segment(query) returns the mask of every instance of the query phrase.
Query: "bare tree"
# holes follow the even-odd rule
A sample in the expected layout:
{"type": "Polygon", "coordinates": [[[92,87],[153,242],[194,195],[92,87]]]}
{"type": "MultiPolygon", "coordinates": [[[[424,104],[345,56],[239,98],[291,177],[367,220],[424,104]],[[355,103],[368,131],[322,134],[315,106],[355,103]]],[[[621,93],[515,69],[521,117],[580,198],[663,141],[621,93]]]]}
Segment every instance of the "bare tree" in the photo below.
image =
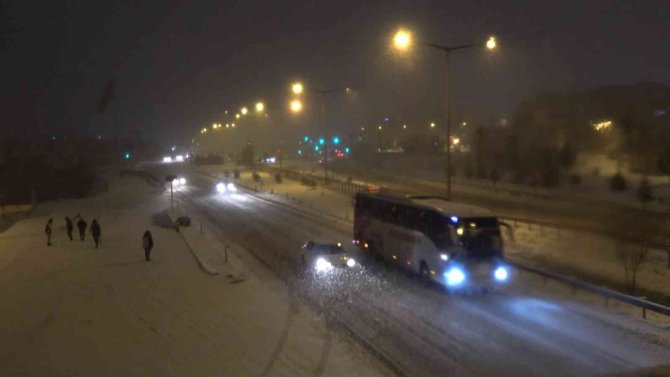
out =
{"type": "Polygon", "coordinates": [[[638,217],[634,219],[619,220],[615,226],[615,234],[622,236],[618,241],[616,250],[617,258],[621,264],[624,270],[627,289],[630,294],[635,295],[637,292],[637,285],[639,268],[646,259],[658,234],[658,229],[652,221],[643,217],[638,217]]]}

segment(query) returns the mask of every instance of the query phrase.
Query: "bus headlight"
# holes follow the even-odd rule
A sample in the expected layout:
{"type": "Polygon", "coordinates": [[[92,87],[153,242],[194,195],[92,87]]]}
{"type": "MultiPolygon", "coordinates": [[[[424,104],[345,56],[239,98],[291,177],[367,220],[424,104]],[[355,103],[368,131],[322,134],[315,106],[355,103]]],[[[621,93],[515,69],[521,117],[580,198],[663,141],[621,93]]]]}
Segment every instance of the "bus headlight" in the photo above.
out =
{"type": "Polygon", "coordinates": [[[181,177],[183,178],[179,178],[179,183],[182,185],[184,185],[186,182],[185,178],[181,177]]]}
{"type": "Polygon", "coordinates": [[[332,269],[332,264],[328,261],[323,258],[318,258],[315,263],[315,270],[318,272],[326,272],[332,269]]]}
{"type": "Polygon", "coordinates": [[[449,255],[444,253],[440,254],[440,259],[443,261],[447,261],[449,259],[449,255]]]}
{"type": "Polygon", "coordinates": [[[354,267],[356,265],[356,261],[352,258],[349,258],[346,263],[348,267],[354,267]]]}
{"type": "Polygon", "coordinates": [[[508,272],[506,268],[502,266],[498,266],[494,272],[494,276],[496,280],[501,281],[506,281],[508,277],[508,272]]]}
{"type": "Polygon", "coordinates": [[[455,286],[461,284],[465,279],[465,275],[463,271],[459,268],[457,267],[451,267],[447,272],[443,273],[447,280],[447,285],[451,286],[455,286]]]}
{"type": "Polygon", "coordinates": [[[225,193],[226,191],[226,185],[223,183],[218,183],[216,186],[216,190],[220,193],[225,193]]]}
{"type": "Polygon", "coordinates": [[[228,183],[227,186],[227,190],[232,192],[236,192],[237,190],[236,186],[232,183],[228,183]]]}

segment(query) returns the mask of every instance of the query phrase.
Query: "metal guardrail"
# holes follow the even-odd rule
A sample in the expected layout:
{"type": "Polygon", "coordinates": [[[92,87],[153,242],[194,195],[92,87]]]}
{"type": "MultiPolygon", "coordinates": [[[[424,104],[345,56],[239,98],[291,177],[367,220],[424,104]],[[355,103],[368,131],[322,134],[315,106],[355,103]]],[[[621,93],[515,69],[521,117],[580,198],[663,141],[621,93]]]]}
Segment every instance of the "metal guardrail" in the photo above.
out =
{"type": "Polygon", "coordinates": [[[642,317],[646,319],[646,314],[647,310],[655,312],[666,316],[670,316],[670,307],[662,305],[637,297],[632,296],[606,288],[599,286],[583,282],[574,278],[569,277],[540,269],[529,267],[519,263],[507,260],[508,263],[518,269],[558,281],[574,288],[583,290],[600,296],[629,304],[638,307],[642,308],[642,317]]]}

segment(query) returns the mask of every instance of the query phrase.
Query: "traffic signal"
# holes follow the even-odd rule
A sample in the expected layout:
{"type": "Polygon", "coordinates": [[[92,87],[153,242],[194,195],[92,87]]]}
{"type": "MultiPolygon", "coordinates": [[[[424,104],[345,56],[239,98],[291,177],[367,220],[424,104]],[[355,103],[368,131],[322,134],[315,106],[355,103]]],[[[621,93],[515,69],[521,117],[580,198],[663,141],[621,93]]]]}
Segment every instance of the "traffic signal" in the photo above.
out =
{"type": "Polygon", "coordinates": [[[131,154],[130,152],[126,152],[124,155],[124,159],[129,160],[131,158],[131,154]]]}
{"type": "Polygon", "coordinates": [[[344,150],[345,153],[350,153],[350,148],[349,147],[345,147],[344,150]]]}
{"type": "Polygon", "coordinates": [[[320,138],[319,139],[319,144],[322,145],[325,143],[325,139],[322,137],[320,138]]]}
{"type": "Polygon", "coordinates": [[[319,151],[320,147],[317,145],[314,147],[315,151],[319,151]]]}
{"type": "Polygon", "coordinates": [[[338,136],[334,136],[332,140],[334,145],[338,145],[340,142],[340,138],[338,136]]]}

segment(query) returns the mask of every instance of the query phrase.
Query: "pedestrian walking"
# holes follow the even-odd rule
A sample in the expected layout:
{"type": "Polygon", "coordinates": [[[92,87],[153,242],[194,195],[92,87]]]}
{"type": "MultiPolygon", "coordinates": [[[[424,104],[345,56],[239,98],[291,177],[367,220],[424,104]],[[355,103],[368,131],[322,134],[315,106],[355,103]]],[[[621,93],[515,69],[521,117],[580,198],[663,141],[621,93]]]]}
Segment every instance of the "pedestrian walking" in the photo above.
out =
{"type": "Polygon", "coordinates": [[[68,236],[71,242],[73,240],[72,233],[74,228],[72,219],[71,219],[67,216],[65,217],[66,225],[66,231],[68,236]]]}
{"type": "Polygon", "coordinates": [[[77,222],[77,224],[76,224],[79,231],[81,241],[84,241],[85,237],[85,231],[87,226],[87,222],[82,218],[80,218],[77,222]]]}
{"type": "Polygon", "coordinates": [[[90,232],[93,238],[96,248],[98,248],[101,234],[101,228],[99,224],[96,219],[93,219],[90,228],[90,232]]]}
{"type": "Polygon", "coordinates": [[[47,246],[51,246],[51,242],[52,228],[53,219],[51,218],[50,217],[46,224],[45,228],[45,232],[47,236],[47,246]]]}
{"type": "Polygon", "coordinates": [[[145,259],[146,261],[150,261],[150,257],[151,251],[153,247],[153,241],[151,233],[147,230],[146,230],[143,236],[142,245],[145,251],[145,259]]]}

